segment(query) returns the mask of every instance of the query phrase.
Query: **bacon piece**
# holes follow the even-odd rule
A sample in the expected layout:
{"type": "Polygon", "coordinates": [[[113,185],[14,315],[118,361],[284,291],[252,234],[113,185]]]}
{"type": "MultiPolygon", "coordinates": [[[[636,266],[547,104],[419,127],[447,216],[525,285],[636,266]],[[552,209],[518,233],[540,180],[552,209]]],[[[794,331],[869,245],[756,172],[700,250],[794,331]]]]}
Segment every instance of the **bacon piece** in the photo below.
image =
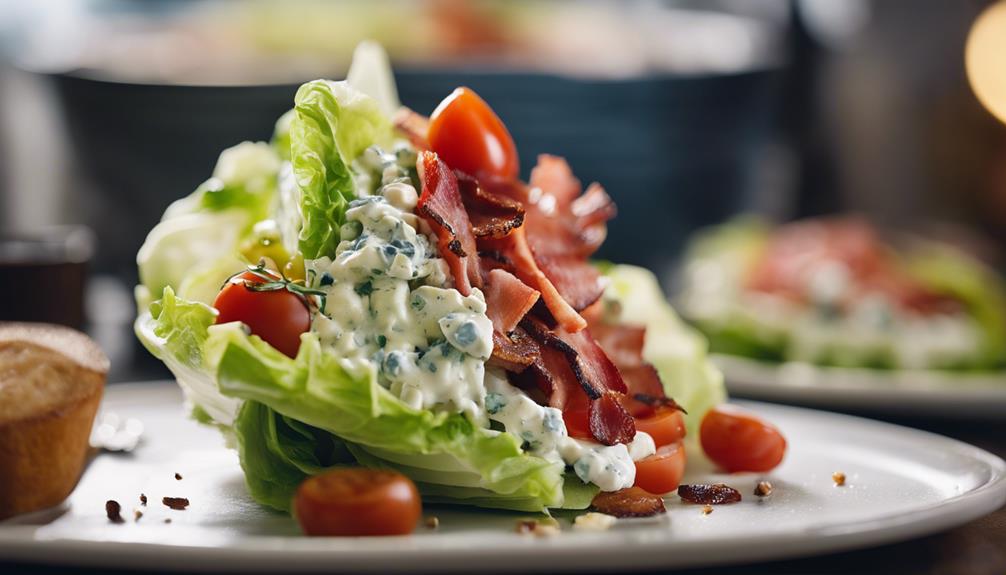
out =
{"type": "Polygon", "coordinates": [[[665,397],[664,388],[658,373],[654,367],[646,362],[632,367],[619,367],[620,372],[629,390],[623,402],[627,410],[635,417],[646,417],[652,415],[657,404],[661,404],[665,400],[672,401],[665,397]]]}
{"type": "Polygon", "coordinates": [[[562,298],[574,309],[578,312],[585,309],[597,301],[603,294],[605,287],[600,274],[595,267],[579,256],[547,255],[536,255],[536,260],[541,270],[554,286],[562,298]]]}
{"type": "Polygon", "coordinates": [[[636,431],[635,422],[620,400],[621,395],[609,390],[591,402],[588,416],[589,426],[592,436],[604,445],[627,444],[634,440],[636,431]]]}
{"type": "Polygon", "coordinates": [[[532,338],[517,326],[541,295],[508,272],[501,269],[493,269],[486,274],[484,292],[487,305],[487,314],[494,327],[491,363],[512,372],[520,372],[533,363],[538,355],[538,347],[532,338]]]}
{"type": "Polygon", "coordinates": [[[449,167],[432,152],[425,151],[420,153],[417,162],[417,167],[422,186],[422,192],[419,198],[416,211],[432,228],[437,237],[440,254],[447,262],[452,272],[456,288],[465,296],[470,295],[472,286],[481,287],[482,283],[475,239],[470,221],[462,203],[456,177],[449,167]]]}
{"type": "Polygon", "coordinates": [[[392,119],[394,126],[405,135],[412,145],[419,151],[428,150],[429,148],[427,137],[429,125],[429,118],[417,113],[406,107],[402,106],[394,115],[392,119]]]}
{"type": "Polygon", "coordinates": [[[476,179],[461,172],[456,171],[462,200],[473,226],[473,232],[477,238],[487,237],[500,238],[507,236],[515,229],[523,225],[525,214],[523,206],[518,202],[507,197],[488,192],[480,185],[476,179]]]}
{"type": "Polygon", "coordinates": [[[596,340],[620,370],[624,372],[624,368],[636,366],[643,363],[642,355],[645,343],[645,327],[626,325],[614,325],[597,322],[591,322],[589,327],[596,340]]]}
{"type": "Polygon", "coordinates": [[[529,241],[534,247],[536,255],[575,255],[585,259],[594,253],[606,237],[606,222],[616,214],[615,204],[601,186],[596,183],[591,184],[585,194],[580,195],[580,182],[573,175],[565,160],[557,156],[540,155],[538,164],[532,171],[529,187],[522,190],[513,186],[500,188],[501,192],[521,201],[525,206],[529,241]]]}
{"type": "Polygon", "coordinates": [[[488,364],[498,367],[515,374],[519,374],[540,360],[540,349],[536,341],[532,338],[521,328],[517,327],[511,332],[506,334],[493,330],[493,350],[488,364]]]}
{"type": "Polygon", "coordinates": [[[542,153],[538,158],[538,163],[531,171],[529,183],[532,188],[538,188],[543,192],[552,196],[557,204],[561,206],[568,206],[581,195],[581,183],[574,175],[567,162],[561,157],[542,153]]]}
{"type": "Polygon", "coordinates": [[[540,292],[542,300],[555,320],[566,330],[572,332],[578,331],[586,327],[586,322],[578,313],[562,296],[553,284],[538,266],[527,242],[525,231],[526,226],[522,226],[503,239],[483,239],[482,246],[488,251],[497,251],[512,262],[515,274],[525,283],[540,292]]]}
{"type": "Polygon", "coordinates": [[[596,440],[607,445],[632,442],[636,431],[634,421],[622,404],[620,395],[626,392],[627,388],[619,372],[587,330],[574,333],[565,332],[559,328],[548,330],[540,320],[529,316],[522,324],[541,345],[541,361],[535,364],[538,385],[549,400],[549,405],[566,411],[576,409],[582,405],[588,409],[591,433],[596,440]]]}
{"type": "Polygon", "coordinates": [[[718,484],[683,484],[678,487],[677,493],[682,500],[690,503],[710,505],[725,504],[740,502],[742,499],[741,493],[735,489],[719,482],[718,484]]]}
{"type": "Polygon", "coordinates": [[[651,494],[638,487],[631,487],[613,492],[601,492],[593,499],[591,507],[596,511],[621,518],[634,517],[648,517],[666,512],[663,500],[660,496],[651,494]]]}
{"type": "Polygon", "coordinates": [[[484,293],[487,306],[487,315],[492,322],[495,330],[503,334],[511,333],[540,297],[540,293],[522,282],[512,274],[502,269],[493,269],[486,274],[484,285],[484,293]]]}

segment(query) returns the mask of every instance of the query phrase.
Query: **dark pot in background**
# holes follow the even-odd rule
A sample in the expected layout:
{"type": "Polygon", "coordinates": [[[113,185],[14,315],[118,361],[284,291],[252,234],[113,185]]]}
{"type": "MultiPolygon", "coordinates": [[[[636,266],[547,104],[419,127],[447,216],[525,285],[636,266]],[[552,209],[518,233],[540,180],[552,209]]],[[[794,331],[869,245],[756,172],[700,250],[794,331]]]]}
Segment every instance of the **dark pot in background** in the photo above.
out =
{"type": "MultiPolygon", "coordinates": [[[[769,68],[732,74],[679,76],[668,74],[616,80],[590,80],[542,74],[456,70],[408,70],[396,74],[402,102],[427,114],[456,86],[468,85],[489,101],[508,126],[517,142],[525,177],[541,152],[565,156],[584,185],[594,180],[603,184],[618,204],[619,214],[598,257],[666,269],[680,250],[686,237],[697,227],[720,221],[745,208],[755,162],[770,134],[777,71],[769,68]]],[[[52,76],[66,115],[79,169],[88,182],[85,220],[98,232],[99,246],[96,268],[134,280],[134,256],[144,237],[170,202],[188,193],[210,175],[220,150],[244,140],[268,140],[276,118],[291,106],[296,85],[221,87],[128,84],[65,74],[52,76]]]]}

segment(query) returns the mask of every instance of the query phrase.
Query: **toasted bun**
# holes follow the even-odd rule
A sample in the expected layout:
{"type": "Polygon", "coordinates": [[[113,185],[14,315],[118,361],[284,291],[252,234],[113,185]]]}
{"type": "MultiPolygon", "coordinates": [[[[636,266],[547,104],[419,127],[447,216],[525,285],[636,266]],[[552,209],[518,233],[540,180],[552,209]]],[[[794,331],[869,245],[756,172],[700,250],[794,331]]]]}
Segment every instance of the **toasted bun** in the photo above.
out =
{"type": "Polygon", "coordinates": [[[84,334],[68,328],[44,324],[0,323],[0,518],[53,506],[63,500],[74,488],[86,462],[90,432],[102,393],[109,364],[107,358],[96,344],[84,334]]]}

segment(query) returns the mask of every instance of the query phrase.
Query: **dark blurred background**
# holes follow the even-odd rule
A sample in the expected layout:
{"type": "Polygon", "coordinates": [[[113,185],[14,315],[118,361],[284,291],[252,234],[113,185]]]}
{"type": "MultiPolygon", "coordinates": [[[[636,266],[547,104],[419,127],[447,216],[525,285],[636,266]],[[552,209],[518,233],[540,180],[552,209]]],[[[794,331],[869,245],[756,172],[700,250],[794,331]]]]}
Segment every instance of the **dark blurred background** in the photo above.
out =
{"type": "Polygon", "coordinates": [[[457,85],[469,85],[493,105],[517,141],[525,177],[537,153],[566,155],[581,180],[602,182],[620,206],[601,257],[649,266],[669,284],[680,251],[692,231],[749,210],[779,220],[844,211],[863,212],[883,226],[949,237],[1001,268],[1006,240],[1006,129],[974,96],[964,69],[967,32],[989,1],[940,0],[494,1],[51,1],[0,0],[0,287],[0,320],[26,317],[62,303],[55,319],[84,325],[114,359],[111,380],[150,378],[168,374],[137,345],[131,333],[136,251],[167,205],[209,177],[221,149],[245,140],[268,140],[277,117],[290,107],[298,83],[318,77],[342,78],[355,43],[368,37],[384,43],[392,57],[403,103],[426,114],[457,85]]]}

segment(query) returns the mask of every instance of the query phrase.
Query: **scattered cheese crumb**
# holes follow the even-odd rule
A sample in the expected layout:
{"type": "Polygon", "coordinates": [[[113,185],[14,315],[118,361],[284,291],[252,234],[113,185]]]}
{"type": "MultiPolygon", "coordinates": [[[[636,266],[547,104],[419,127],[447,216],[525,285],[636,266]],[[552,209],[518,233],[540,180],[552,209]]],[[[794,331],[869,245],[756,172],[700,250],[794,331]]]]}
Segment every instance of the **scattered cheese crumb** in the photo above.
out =
{"type": "Polygon", "coordinates": [[[708,515],[712,513],[714,509],[711,505],[704,505],[701,511],[703,515],[708,515]]]}
{"type": "Polygon", "coordinates": [[[517,522],[515,531],[520,534],[527,534],[534,535],[538,537],[548,537],[556,535],[560,533],[558,522],[553,519],[551,522],[541,522],[533,520],[522,520],[517,522]]]}
{"type": "Polygon", "coordinates": [[[593,512],[590,512],[577,516],[574,521],[573,528],[577,530],[588,531],[604,531],[609,529],[617,522],[617,518],[608,514],[593,512]]]}
{"type": "Polygon", "coordinates": [[[429,529],[437,529],[439,526],[439,518],[436,516],[431,516],[426,518],[425,522],[425,526],[429,529]]]}
{"type": "Polygon", "coordinates": [[[846,481],[846,475],[842,472],[836,472],[832,474],[832,478],[836,486],[844,486],[846,481]]]}
{"type": "Polygon", "coordinates": [[[770,495],[773,491],[773,487],[771,483],[767,481],[759,481],[756,486],[754,491],[754,495],[761,497],[766,497],[770,495]]]}

